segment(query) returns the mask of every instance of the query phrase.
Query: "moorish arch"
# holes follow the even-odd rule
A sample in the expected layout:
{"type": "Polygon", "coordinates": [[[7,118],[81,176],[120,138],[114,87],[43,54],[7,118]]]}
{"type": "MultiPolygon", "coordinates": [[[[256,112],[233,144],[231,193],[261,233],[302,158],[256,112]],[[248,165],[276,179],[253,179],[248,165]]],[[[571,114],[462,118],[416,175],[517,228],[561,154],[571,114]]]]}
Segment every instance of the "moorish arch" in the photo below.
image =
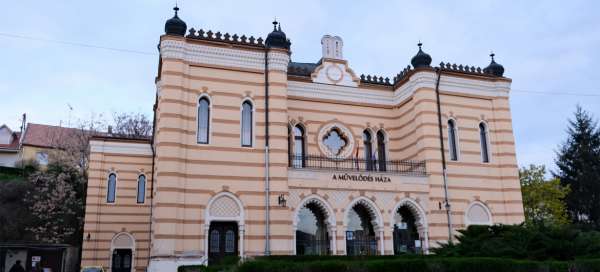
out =
{"type": "Polygon", "coordinates": [[[245,215],[242,203],[238,197],[232,193],[228,192],[221,192],[211,197],[205,211],[204,245],[205,253],[208,257],[209,264],[212,262],[216,263],[225,257],[239,255],[237,256],[244,257],[244,235],[245,215]]]}
{"type": "Polygon", "coordinates": [[[294,255],[326,255],[335,254],[336,250],[336,223],[335,214],[331,206],[325,199],[317,195],[311,195],[304,198],[296,208],[294,212],[293,222],[294,240],[294,255]]]}
{"type": "Polygon", "coordinates": [[[465,216],[464,220],[465,226],[474,225],[493,225],[492,214],[489,208],[483,203],[479,201],[472,201],[468,206],[465,211],[465,216]]]}
{"type": "Polygon", "coordinates": [[[412,236],[408,234],[409,237],[414,238],[411,242],[411,246],[418,247],[418,245],[413,241],[418,240],[421,245],[421,248],[424,253],[428,253],[429,246],[428,233],[428,225],[426,213],[422,206],[414,200],[410,198],[403,198],[394,206],[392,220],[393,220],[394,240],[394,253],[397,254],[399,244],[397,240],[404,230],[413,231],[413,227],[416,236],[412,236]]]}
{"type": "Polygon", "coordinates": [[[111,241],[110,256],[111,261],[110,264],[111,271],[118,272],[135,271],[136,250],[135,239],[130,233],[126,232],[121,232],[114,235],[111,241]]]}
{"type": "Polygon", "coordinates": [[[363,196],[361,196],[352,200],[345,210],[343,225],[345,232],[345,245],[346,255],[369,255],[384,254],[384,228],[382,214],[376,204],[371,200],[363,196]]]}

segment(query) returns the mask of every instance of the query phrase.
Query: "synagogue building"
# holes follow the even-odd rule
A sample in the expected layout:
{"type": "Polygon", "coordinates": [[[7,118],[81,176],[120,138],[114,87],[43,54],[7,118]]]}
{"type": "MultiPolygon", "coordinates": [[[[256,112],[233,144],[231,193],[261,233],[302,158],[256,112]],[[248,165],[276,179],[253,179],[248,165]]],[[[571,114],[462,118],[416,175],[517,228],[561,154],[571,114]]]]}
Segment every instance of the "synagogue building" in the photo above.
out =
{"type": "Polygon", "coordinates": [[[342,37],[326,35],[321,39],[322,58],[313,62],[297,62],[292,55],[293,44],[276,21],[266,39],[187,27],[175,9],[175,16],[166,22],[164,35],[160,36],[153,135],[152,139],[133,139],[107,135],[91,138],[82,265],[102,265],[109,271],[176,271],[179,265],[213,264],[231,256],[243,258],[262,255],[388,255],[408,253],[427,253],[440,242],[446,242],[461,229],[470,225],[515,224],[524,220],[509,102],[511,79],[504,77],[504,68],[493,59],[486,68],[446,63],[433,64],[420,42],[412,59],[397,61],[399,73],[393,76],[361,75],[344,56],[342,37]]]}

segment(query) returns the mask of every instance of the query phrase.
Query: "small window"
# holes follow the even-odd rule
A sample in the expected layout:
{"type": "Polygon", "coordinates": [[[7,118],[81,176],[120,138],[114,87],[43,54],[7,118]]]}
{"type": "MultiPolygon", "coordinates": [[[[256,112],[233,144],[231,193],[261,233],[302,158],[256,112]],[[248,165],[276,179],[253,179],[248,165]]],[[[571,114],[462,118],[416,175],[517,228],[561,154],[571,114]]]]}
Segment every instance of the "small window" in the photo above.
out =
{"type": "Polygon", "coordinates": [[[365,160],[366,168],[367,172],[373,170],[374,166],[374,158],[372,142],[372,138],[371,133],[367,130],[366,129],[363,133],[364,156],[365,160]]]}
{"type": "Polygon", "coordinates": [[[141,175],[138,177],[137,198],[137,203],[141,204],[145,202],[145,193],[146,183],[146,179],[145,175],[141,175]]]}
{"type": "Polygon", "coordinates": [[[489,156],[489,149],[488,134],[487,127],[485,123],[481,122],[479,125],[480,138],[482,162],[487,163],[490,161],[489,156]]]}
{"type": "Polygon", "coordinates": [[[116,174],[112,173],[109,176],[108,180],[107,193],[107,203],[114,203],[116,198],[116,174]]]}
{"type": "Polygon", "coordinates": [[[296,168],[300,168],[304,167],[305,157],[305,153],[304,132],[303,128],[299,125],[298,125],[294,127],[294,155],[293,166],[296,168]]]}
{"type": "Polygon", "coordinates": [[[385,136],[383,131],[379,130],[377,133],[377,141],[378,151],[377,149],[378,157],[378,163],[379,171],[386,171],[386,165],[387,161],[386,154],[386,149],[385,136]]]}
{"type": "Polygon", "coordinates": [[[209,140],[209,134],[210,102],[206,97],[202,97],[199,101],[198,108],[198,127],[197,142],[203,144],[208,144],[209,140]]]}
{"type": "Polygon", "coordinates": [[[36,154],[36,158],[37,162],[41,165],[47,165],[48,163],[48,153],[44,152],[37,152],[36,154]]]}
{"type": "Polygon", "coordinates": [[[228,253],[233,253],[235,250],[235,234],[233,230],[227,230],[225,236],[225,252],[228,253]]]}
{"type": "Polygon", "coordinates": [[[457,134],[455,121],[453,120],[448,120],[448,135],[449,147],[450,159],[453,161],[457,161],[458,159],[457,134]]]}
{"type": "Polygon", "coordinates": [[[252,142],[252,136],[253,130],[252,132],[253,116],[253,108],[252,104],[248,101],[245,101],[242,105],[242,125],[241,129],[242,135],[242,146],[247,147],[251,147],[253,143],[252,142]]]}
{"type": "Polygon", "coordinates": [[[210,252],[213,253],[219,253],[220,251],[220,244],[219,246],[220,238],[220,234],[218,230],[212,230],[210,233],[210,252]]]}

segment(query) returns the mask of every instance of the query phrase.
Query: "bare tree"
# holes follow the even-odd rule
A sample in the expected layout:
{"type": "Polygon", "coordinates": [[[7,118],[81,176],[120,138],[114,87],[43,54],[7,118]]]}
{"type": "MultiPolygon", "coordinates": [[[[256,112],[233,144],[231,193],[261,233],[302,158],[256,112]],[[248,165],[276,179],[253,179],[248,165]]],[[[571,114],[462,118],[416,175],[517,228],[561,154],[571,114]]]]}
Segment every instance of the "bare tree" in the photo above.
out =
{"type": "Polygon", "coordinates": [[[140,113],[135,113],[114,113],[113,118],[114,126],[109,127],[109,134],[113,133],[112,134],[124,137],[139,138],[146,138],[151,136],[153,129],[151,120],[144,114],[140,113]]]}

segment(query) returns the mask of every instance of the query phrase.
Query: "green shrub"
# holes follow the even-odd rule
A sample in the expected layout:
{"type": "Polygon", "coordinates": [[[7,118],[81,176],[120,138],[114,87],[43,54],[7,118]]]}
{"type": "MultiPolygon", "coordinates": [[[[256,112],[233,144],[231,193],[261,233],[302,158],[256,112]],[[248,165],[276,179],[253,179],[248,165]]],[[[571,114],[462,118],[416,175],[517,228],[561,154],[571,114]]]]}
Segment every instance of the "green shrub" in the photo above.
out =
{"type": "Polygon", "coordinates": [[[578,257],[600,257],[600,232],[594,231],[584,231],[574,226],[553,226],[541,224],[535,225],[521,225],[470,226],[460,232],[456,244],[443,244],[438,248],[433,249],[433,252],[440,256],[449,256],[496,257],[518,259],[545,260],[573,260],[578,257]]]}
{"type": "MultiPolygon", "coordinates": [[[[568,271],[570,263],[557,261],[547,261],[519,260],[500,258],[464,257],[409,256],[405,257],[393,256],[377,256],[362,258],[339,256],[311,257],[294,257],[290,256],[278,257],[260,257],[254,260],[245,262],[238,267],[236,271],[241,272],[321,272],[329,271],[340,272],[479,272],[483,271],[488,272],[559,272],[568,271]]],[[[585,260],[578,264],[582,271],[597,271],[587,267],[595,267],[598,263],[594,260],[585,260]]]]}

